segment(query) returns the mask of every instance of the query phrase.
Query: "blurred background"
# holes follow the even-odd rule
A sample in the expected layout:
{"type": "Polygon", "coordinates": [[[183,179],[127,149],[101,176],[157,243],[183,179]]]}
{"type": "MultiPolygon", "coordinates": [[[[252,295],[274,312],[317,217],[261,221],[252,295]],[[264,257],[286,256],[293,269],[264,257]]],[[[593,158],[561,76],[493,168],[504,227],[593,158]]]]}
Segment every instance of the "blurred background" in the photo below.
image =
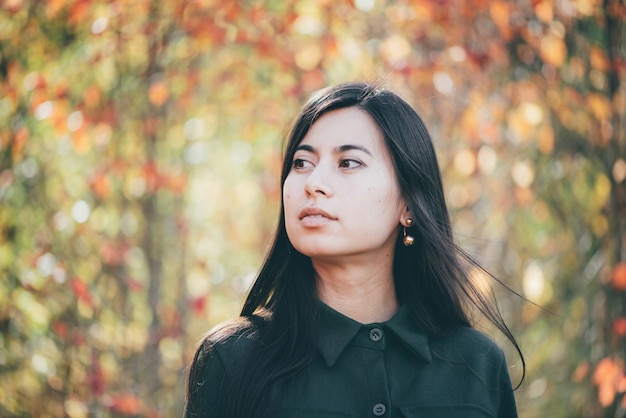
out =
{"type": "MultiPolygon", "coordinates": [[[[0,9],[0,417],[172,417],[182,415],[186,368],[200,339],[214,325],[238,314],[243,298],[260,265],[275,227],[280,195],[279,175],[282,141],[303,100],[319,87],[348,80],[382,80],[413,104],[429,126],[439,154],[458,242],[506,284],[542,309],[476,273],[498,295],[503,313],[520,342],[527,361],[527,378],[516,394],[521,417],[615,417],[624,415],[626,310],[626,28],[626,3],[622,0],[262,0],[116,0],[1,0],[0,9]]],[[[520,379],[521,361],[503,337],[493,334],[506,350],[514,383],[520,379]]]]}

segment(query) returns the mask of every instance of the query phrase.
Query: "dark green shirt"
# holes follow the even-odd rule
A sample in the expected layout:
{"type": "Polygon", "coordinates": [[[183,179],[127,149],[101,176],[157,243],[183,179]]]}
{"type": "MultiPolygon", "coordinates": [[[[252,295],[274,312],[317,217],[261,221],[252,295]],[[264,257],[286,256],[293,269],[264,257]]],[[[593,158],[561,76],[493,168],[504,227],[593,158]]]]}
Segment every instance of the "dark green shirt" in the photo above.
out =
{"type": "MultiPolygon", "coordinates": [[[[419,331],[406,308],[401,307],[397,314],[387,322],[363,325],[337,312],[326,305],[321,306],[322,337],[318,346],[318,353],[311,364],[295,376],[273,384],[268,401],[274,418],[386,417],[471,418],[517,418],[514,396],[503,352],[492,340],[474,329],[462,328],[445,338],[430,338],[419,331]]],[[[203,391],[209,399],[209,405],[219,405],[221,380],[238,364],[238,354],[242,345],[251,344],[248,338],[235,337],[215,344],[204,370],[207,386],[203,391]]]]}

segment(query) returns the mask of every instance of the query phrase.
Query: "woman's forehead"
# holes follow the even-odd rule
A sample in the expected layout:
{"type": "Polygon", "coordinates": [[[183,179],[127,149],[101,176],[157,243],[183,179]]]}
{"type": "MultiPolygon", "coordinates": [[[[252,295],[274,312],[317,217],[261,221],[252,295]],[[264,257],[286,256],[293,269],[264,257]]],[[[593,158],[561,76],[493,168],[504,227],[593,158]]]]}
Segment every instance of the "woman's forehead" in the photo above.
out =
{"type": "Polygon", "coordinates": [[[324,114],[314,122],[302,140],[299,145],[304,144],[319,145],[340,146],[345,144],[364,145],[374,149],[384,148],[383,137],[379,127],[370,115],[366,112],[356,107],[349,107],[330,111],[324,114]]]}

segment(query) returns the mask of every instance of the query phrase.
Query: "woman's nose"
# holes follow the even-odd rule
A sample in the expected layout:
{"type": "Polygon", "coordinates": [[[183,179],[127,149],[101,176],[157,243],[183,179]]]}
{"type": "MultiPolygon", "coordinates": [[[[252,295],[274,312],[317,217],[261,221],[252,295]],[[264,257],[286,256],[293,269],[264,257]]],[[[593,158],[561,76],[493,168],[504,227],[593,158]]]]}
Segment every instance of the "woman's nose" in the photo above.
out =
{"type": "Polygon", "coordinates": [[[307,178],[305,184],[305,190],[308,195],[312,196],[316,195],[320,195],[329,196],[331,193],[331,188],[328,182],[329,177],[327,171],[323,165],[317,165],[311,172],[307,178]]]}

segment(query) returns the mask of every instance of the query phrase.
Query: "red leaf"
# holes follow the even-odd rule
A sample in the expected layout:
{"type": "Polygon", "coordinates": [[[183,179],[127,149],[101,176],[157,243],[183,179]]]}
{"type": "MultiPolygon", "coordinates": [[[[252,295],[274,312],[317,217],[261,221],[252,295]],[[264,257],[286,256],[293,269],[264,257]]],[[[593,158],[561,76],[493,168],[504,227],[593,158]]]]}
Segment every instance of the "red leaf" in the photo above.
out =
{"type": "Polygon", "coordinates": [[[71,278],[70,283],[71,287],[78,299],[90,306],[93,307],[93,301],[89,289],[88,285],[77,277],[76,277],[72,279],[71,278]]]}
{"type": "Polygon", "coordinates": [[[161,176],[157,168],[155,163],[153,161],[149,161],[144,165],[143,170],[144,177],[146,185],[146,189],[151,192],[153,192],[158,189],[161,181],[161,176]]]}
{"type": "Polygon", "coordinates": [[[113,266],[118,266],[124,264],[124,259],[127,247],[123,245],[117,245],[110,241],[103,241],[100,245],[100,253],[103,260],[106,263],[113,266]]]}
{"type": "Polygon", "coordinates": [[[104,374],[97,355],[94,353],[92,356],[92,369],[90,374],[88,377],[89,385],[92,393],[100,397],[104,392],[104,374]]]}
{"type": "Polygon", "coordinates": [[[145,288],[145,285],[141,282],[131,277],[126,278],[126,283],[127,285],[129,290],[134,291],[136,292],[141,291],[145,288]]]}
{"type": "Polygon", "coordinates": [[[198,316],[205,314],[206,310],[207,301],[207,297],[205,296],[199,296],[201,297],[192,298],[190,302],[191,302],[191,308],[193,313],[198,316]]]}
{"type": "Polygon", "coordinates": [[[55,321],[52,326],[53,329],[56,334],[63,340],[67,339],[68,333],[68,328],[66,324],[60,321],[55,321]]]}

